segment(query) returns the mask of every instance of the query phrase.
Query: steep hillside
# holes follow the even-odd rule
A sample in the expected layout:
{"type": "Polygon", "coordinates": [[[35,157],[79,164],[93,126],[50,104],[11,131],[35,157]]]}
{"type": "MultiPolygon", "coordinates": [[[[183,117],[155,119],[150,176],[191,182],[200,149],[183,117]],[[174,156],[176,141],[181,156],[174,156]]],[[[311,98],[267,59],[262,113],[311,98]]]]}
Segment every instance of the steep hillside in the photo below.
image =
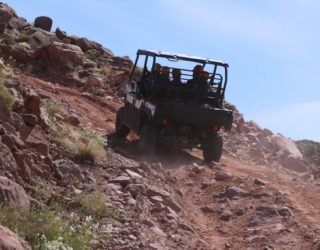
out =
{"type": "Polygon", "coordinates": [[[7,249],[316,249],[320,249],[320,201],[315,194],[320,191],[320,186],[312,167],[303,158],[295,143],[281,135],[276,135],[252,122],[246,122],[234,105],[226,104],[234,111],[235,121],[231,132],[223,134],[225,142],[224,153],[220,163],[204,163],[200,151],[164,151],[149,155],[141,155],[137,150],[137,137],[131,134],[125,142],[112,143],[112,135],[114,131],[115,113],[122,104],[123,83],[127,80],[132,64],[130,58],[114,56],[112,52],[96,42],[68,35],[59,29],[51,33],[52,19],[45,17],[37,18],[32,26],[8,6],[0,2],[0,222],[0,249],[7,249]]]}

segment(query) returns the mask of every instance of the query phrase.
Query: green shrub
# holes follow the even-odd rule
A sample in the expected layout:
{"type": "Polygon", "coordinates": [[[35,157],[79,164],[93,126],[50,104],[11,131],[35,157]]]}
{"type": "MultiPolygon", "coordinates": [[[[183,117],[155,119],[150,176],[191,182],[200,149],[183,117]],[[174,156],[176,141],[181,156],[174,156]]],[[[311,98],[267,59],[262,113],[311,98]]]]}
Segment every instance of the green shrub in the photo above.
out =
{"type": "Polygon", "coordinates": [[[0,101],[6,104],[6,106],[10,109],[11,109],[14,103],[14,98],[10,91],[5,87],[3,82],[5,77],[4,73],[3,72],[1,68],[0,71],[0,101]]]}
{"type": "Polygon", "coordinates": [[[104,216],[109,216],[114,217],[115,213],[114,211],[107,208],[106,203],[106,198],[104,194],[98,191],[96,191],[91,194],[81,194],[77,196],[75,200],[78,206],[80,212],[87,216],[91,216],[97,219],[98,219],[104,216]]]}
{"type": "Polygon", "coordinates": [[[32,36],[27,34],[20,34],[19,38],[16,40],[19,42],[25,42],[29,44],[32,49],[34,49],[38,47],[38,44],[32,36]]]}
{"type": "Polygon", "coordinates": [[[30,210],[16,206],[7,207],[3,206],[0,206],[0,224],[4,225],[24,239],[31,245],[33,249],[45,250],[50,249],[77,249],[81,250],[88,249],[90,240],[92,239],[92,229],[97,226],[92,223],[92,218],[88,217],[81,223],[76,223],[75,219],[71,216],[66,220],[54,212],[48,211],[30,210]],[[58,248],[49,248],[54,246],[58,248]]]}

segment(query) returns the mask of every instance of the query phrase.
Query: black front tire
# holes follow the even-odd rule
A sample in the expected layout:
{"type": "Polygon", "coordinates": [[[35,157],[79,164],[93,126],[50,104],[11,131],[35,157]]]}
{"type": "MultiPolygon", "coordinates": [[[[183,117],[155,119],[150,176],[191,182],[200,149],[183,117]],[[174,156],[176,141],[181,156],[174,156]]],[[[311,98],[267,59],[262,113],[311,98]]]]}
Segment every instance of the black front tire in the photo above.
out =
{"type": "Polygon", "coordinates": [[[209,162],[213,161],[218,162],[219,162],[222,154],[223,148],[223,140],[221,136],[217,133],[211,133],[207,135],[203,144],[203,155],[204,161],[209,162]]]}
{"type": "Polygon", "coordinates": [[[119,109],[116,115],[116,125],[115,123],[116,131],[116,135],[120,138],[121,138],[125,139],[130,132],[130,129],[123,123],[124,119],[125,112],[124,107],[123,107],[119,109]]]}
{"type": "Polygon", "coordinates": [[[156,151],[157,137],[157,128],[151,124],[148,124],[144,125],[141,131],[140,138],[138,146],[138,149],[140,153],[153,153],[156,151]]]}

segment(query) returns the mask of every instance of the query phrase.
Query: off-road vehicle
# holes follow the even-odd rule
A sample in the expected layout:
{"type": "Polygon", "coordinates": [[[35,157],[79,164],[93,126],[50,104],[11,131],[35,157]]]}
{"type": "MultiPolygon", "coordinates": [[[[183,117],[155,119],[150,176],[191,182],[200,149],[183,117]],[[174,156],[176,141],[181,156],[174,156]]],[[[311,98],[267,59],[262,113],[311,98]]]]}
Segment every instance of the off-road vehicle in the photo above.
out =
{"type": "Polygon", "coordinates": [[[116,135],[121,138],[126,138],[131,130],[140,136],[138,147],[141,152],[152,152],[160,145],[191,149],[196,147],[203,150],[204,161],[219,161],[222,153],[223,143],[219,130],[222,126],[227,130],[231,130],[233,118],[232,111],[224,108],[223,104],[227,80],[227,74],[228,64],[213,60],[204,58],[151,50],[138,50],[136,59],[126,91],[124,106],[118,110],[116,120],[116,135]]]}

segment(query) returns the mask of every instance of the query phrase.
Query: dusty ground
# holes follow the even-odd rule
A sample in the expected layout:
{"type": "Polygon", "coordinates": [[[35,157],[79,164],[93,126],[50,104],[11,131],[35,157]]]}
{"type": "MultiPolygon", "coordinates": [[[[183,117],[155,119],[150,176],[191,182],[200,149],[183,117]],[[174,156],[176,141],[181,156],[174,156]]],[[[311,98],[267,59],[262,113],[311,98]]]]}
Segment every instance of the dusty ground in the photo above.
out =
{"type": "MultiPolygon", "coordinates": [[[[165,176],[170,180],[170,184],[176,191],[175,198],[181,207],[183,217],[194,230],[194,238],[190,247],[194,249],[199,249],[199,240],[203,249],[245,249],[318,249],[316,243],[320,238],[320,200],[319,195],[320,187],[314,184],[305,182],[291,174],[285,172],[280,169],[271,169],[267,166],[255,166],[232,158],[224,157],[218,166],[207,166],[202,163],[200,152],[195,151],[187,153],[182,152],[174,154],[166,153],[146,158],[135,153],[130,146],[119,153],[138,161],[160,162],[166,170],[165,176]],[[266,205],[284,206],[290,210],[292,214],[281,217],[277,216],[257,225],[251,223],[257,208],[266,205]],[[244,197],[230,197],[222,195],[228,187],[236,187],[251,193],[244,197]],[[230,174],[225,180],[220,180],[215,176],[220,172],[230,174]],[[255,179],[262,180],[263,184],[254,184],[255,179]],[[222,219],[224,213],[229,213],[229,218],[222,219]]],[[[121,106],[121,101],[113,98],[92,98],[76,89],[67,88],[60,85],[43,81],[23,74],[21,78],[25,84],[34,88],[37,93],[44,97],[52,98],[62,103],[65,108],[78,115],[82,124],[93,127],[105,134],[112,132],[114,127],[115,110],[121,106]]]]}

